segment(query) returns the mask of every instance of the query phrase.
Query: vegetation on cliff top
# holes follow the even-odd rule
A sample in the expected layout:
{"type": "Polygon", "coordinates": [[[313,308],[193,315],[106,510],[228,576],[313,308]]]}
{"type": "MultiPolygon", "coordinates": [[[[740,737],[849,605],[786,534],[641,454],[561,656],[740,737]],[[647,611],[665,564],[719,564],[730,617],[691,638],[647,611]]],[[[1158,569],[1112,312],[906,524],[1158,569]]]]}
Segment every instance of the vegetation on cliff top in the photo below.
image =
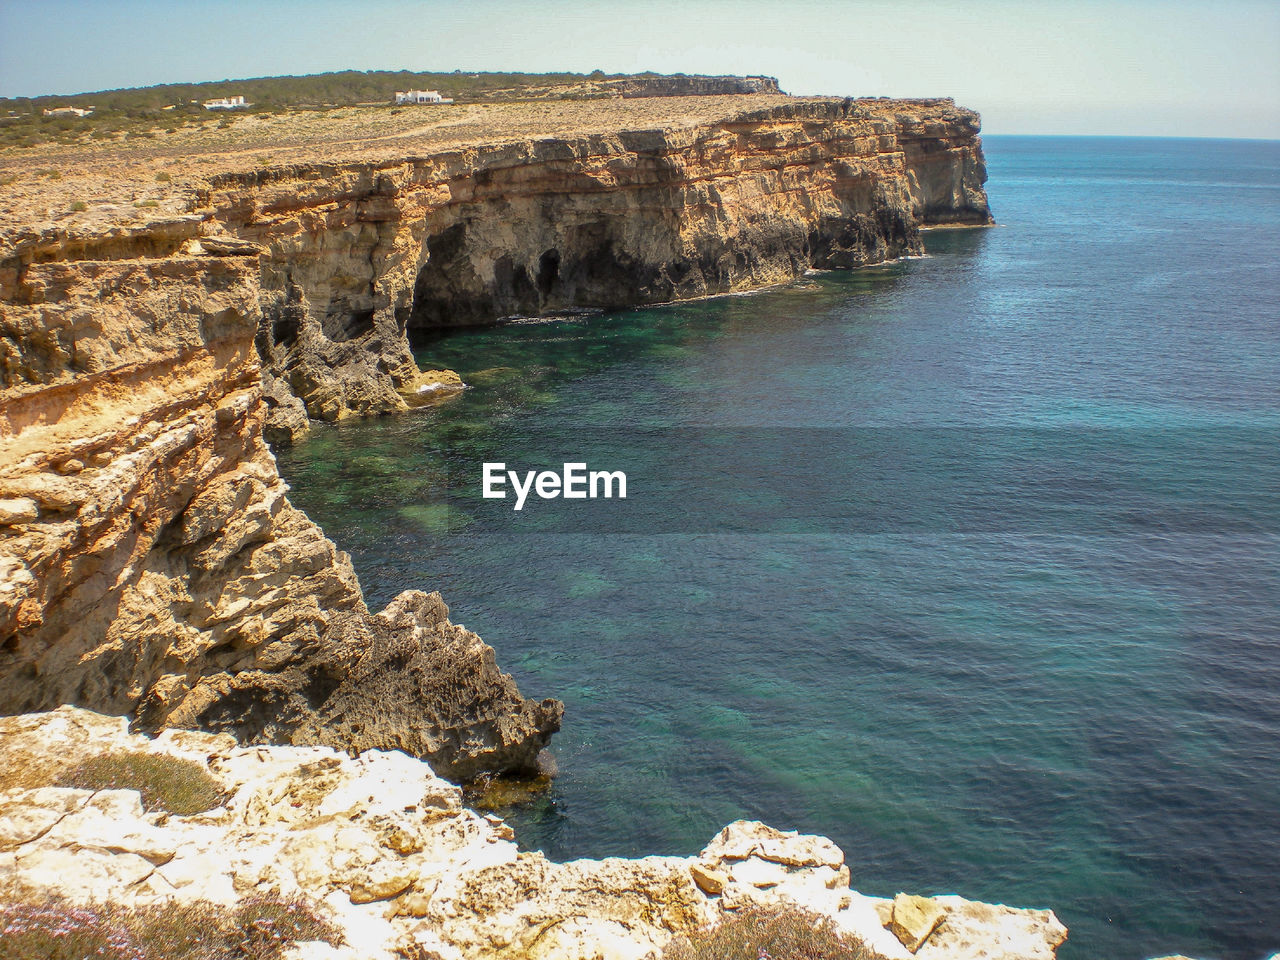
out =
{"type": "Polygon", "coordinates": [[[798,909],[766,909],[750,908],[737,913],[714,928],[700,931],[687,938],[678,938],[669,945],[662,956],[662,960],[874,960],[876,955],[869,951],[856,939],[840,931],[829,918],[798,909]]]}
{"type": "Polygon", "coordinates": [[[138,790],[146,810],[159,810],[178,815],[187,815],[206,811],[220,805],[223,795],[222,785],[195,761],[163,754],[155,754],[138,751],[104,754],[90,758],[58,778],[56,786],[95,790],[106,789],[138,790]]]}
{"type": "Polygon", "coordinates": [[[660,74],[606,74],[598,70],[590,74],[556,73],[345,71],[303,76],[290,76],[162,85],[59,96],[0,98],[0,146],[32,146],[47,142],[70,143],[131,137],[147,139],[205,124],[229,123],[236,114],[271,115],[293,110],[323,110],[361,105],[391,107],[395,90],[434,89],[459,103],[497,102],[530,99],[577,99],[610,96],[595,85],[605,81],[655,80],[660,74]],[[243,95],[251,106],[246,111],[212,112],[203,109],[204,100],[243,95]],[[69,106],[94,110],[89,116],[43,116],[43,110],[69,106]]]}
{"type": "Polygon", "coordinates": [[[9,894],[0,898],[0,954],[12,960],[81,960],[90,956],[107,960],[275,960],[291,942],[323,940],[336,945],[344,942],[339,929],[318,916],[306,900],[271,895],[250,897],[231,908],[207,902],[167,903],[133,909],[111,904],[77,905],[49,898],[9,894]]]}

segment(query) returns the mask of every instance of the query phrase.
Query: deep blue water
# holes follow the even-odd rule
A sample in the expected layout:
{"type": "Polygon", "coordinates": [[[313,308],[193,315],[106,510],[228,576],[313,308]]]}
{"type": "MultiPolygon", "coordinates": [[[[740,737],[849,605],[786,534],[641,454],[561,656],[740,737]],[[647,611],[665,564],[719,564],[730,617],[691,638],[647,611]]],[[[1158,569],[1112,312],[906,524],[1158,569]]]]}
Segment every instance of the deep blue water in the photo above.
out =
{"type": "Polygon", "coordinates": [[[926,258],[846,274],[824,274],[756,295],[452,334],[424,344],[419,359],[457,368],[473,388],[440,410],[325,429],[279,459],[299,504],[352,556],[374,607],[408,586],[442,590],[457,620],[485,636],[527,695],[562,697],[567,719],[553,746],[561,772],[549,798],[510,816],[523,843],[560,857],[696,852],[725,822],[741,816],[831,836],[846,850],[855,887],[869,893],[945,893],[1055,909],[1072,931],[1061,957],[1136,959],[1170,953],[1254,960],[1280,947],[1280,143],[989,137],[990,196],[999,228],[930,233],[926,258]],[[528,470],[574,460],[629,473],[627,501],[531,501],[522,512],[479,496],[480,464],[495,459],[528,470]]]}

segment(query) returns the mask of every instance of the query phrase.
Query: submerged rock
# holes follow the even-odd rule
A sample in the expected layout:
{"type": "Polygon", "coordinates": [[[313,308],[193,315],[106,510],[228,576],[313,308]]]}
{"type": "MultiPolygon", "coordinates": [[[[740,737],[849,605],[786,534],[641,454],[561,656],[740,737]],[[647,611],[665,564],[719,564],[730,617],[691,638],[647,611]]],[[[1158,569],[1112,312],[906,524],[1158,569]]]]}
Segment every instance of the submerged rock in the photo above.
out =
{"type": "Polygon", "coordinates": [[[550,776],[540,773],[536,776],[524,777],[483,775],[464,785],[464,797],[469,807],[479,810],[499,813],[517,806],[523,806],[545,799],[554,781],[550,776]]]}

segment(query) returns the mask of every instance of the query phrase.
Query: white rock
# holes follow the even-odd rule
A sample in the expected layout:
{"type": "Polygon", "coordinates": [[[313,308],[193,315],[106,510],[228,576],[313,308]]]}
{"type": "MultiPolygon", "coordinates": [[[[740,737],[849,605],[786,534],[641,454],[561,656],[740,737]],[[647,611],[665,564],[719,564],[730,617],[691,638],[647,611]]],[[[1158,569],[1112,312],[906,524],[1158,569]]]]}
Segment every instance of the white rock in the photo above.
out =
{"type": "Polygon", "coordinates": [[[30,498],[22,497],[0,499],[0,526],[31,522],[38,519],[39,511],[36,501],[30,498]]]}
{"type": "MultiPolygon", "coordinates": [[[[638,960],[658,954],[673,936],[715,922],[734,906],[792,904],[827,915],[889,960],[907,960],[912,955],[883,927],[886,901],[852,892],[843,854],[832,841],[743,821],[728,825],[696,858],[659,857],[552,862],[540,854],[519,852],[506,823],[462,808],[460,789],[435,776],[426,764],[399,753],[371,751],[356,759],[321,747],[238,747],[228,737],[189,732],[170,732],[153,741],[129,733],[123,720],[62,707],[50,713],[0,719],[0,748],[60,768],[110,751],[147,750],[200,761],[229,793],[225,807],[182,818],[144,810],[136,791],[46,788],[0,792],[0,875],[74,899],[145,903],[167,899],[212,901],[229,907],[246,896],[273,892],[310,899],[346,935],[347,945],[299,944],[287,954],[294,960],[390,960],[398,954],[448,960],[493,960],[518,954],[534,960],[638,960]],[[694,868],[723,879],[721,897],[694,882],[694,868]]],[[[943,897],[949,917],[915,956],[925,960],[1048,960],[1066,932],[1051,913],[974,903],[943,897]]]]}

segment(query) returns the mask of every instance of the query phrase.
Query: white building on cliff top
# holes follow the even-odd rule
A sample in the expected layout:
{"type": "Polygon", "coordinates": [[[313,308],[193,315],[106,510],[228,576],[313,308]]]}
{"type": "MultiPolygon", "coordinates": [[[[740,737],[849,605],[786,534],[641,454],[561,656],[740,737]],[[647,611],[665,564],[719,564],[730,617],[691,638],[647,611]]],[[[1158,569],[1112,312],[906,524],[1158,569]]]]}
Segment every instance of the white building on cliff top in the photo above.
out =
{"type": "Polygon", "coordinates": [[[246,103],[245,97],[241,95],[232,97],[220,98],[204,101],[203,105],[206,110],[229,110],[245,108],[251,105],[246,103]]]}
{"type": "Polygon", "coordinates": [[[452,98],[445,98],[436,90],[410,90],[408,91],[396,91],[395,96],[395,104],[448,104],[454,102],[452,98]]]}

